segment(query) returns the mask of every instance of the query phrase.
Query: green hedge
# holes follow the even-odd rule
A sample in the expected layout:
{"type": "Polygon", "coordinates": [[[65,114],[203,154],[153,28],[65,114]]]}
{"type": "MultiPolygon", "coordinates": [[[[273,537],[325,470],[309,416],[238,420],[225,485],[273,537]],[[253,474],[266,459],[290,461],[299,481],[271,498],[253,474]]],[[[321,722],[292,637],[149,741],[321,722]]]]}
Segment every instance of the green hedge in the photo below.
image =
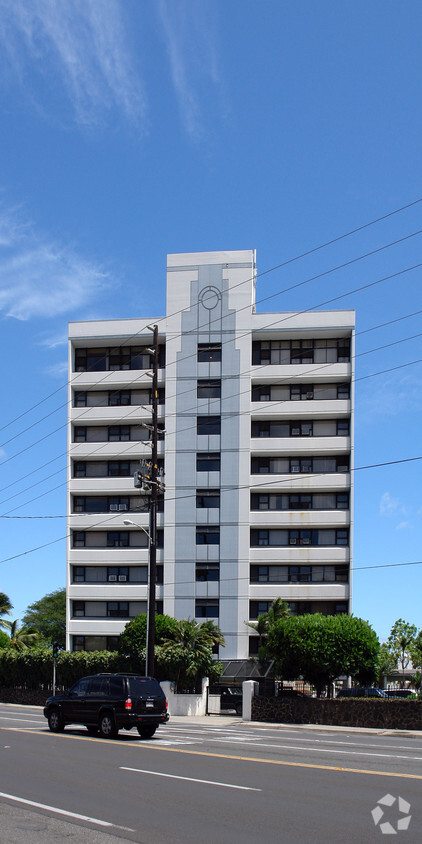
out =
{"type": "MultiPolygon", "coordinates": [[[[51,688],[53,673],[53,658],[51,649],[41,648],[32,648],[21,652],[7,648],[0,650],[0,687],[21,687],[31,689],[36,689],[40,687],[51,688]]],[[[82,676],[101,672],[140,671],[141,665],[115,652],[71,652],[61,651],[58,656],[56,662],[56,686],[68,688],[82,676]]]]}

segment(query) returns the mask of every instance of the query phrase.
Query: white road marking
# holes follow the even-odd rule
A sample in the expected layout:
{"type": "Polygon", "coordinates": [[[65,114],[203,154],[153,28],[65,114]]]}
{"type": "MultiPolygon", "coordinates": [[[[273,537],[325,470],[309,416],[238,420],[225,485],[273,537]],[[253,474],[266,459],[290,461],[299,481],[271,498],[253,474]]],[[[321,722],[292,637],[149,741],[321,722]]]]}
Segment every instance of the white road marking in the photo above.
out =
{"type": "MultiPolygon", "coordinates": [[[[318,747],[299,747],[295,745],[291,746],[286,745],[263,743],[254,743],[253,747],[263,747],[279,749],[300,750],[306,752],[331,753],[336,754],[365,756],[398,759],[405,759],[411,761],[422,761],[422,757],[417,757],[394,754],[373,753],[357,751],[351,751],[347,749],[342,750],[318,747]]],[[[232,739],[209,739],[210,742],[223,743],[232,743],[232,739]]],[[[249,741],[245,741],[244,744],[249,744],[249,741]]]]}
{"type": "Polygon", "coordinates": [[[36,722],[40,724],[41,725],[45,723],[46,723],[44,719],[42,720],[35,718],[27,719],[29,718],[12,717],[4,716],[0,715],[0,721],[6,720],[10,721],[14,721],[32,723],[36,722]]]}
{"type": "Polygon", "coordinates": [[[129,828],[91,817],[65,810],[45,804],[22,798],[6,793],[0,792],[0,797],[20,803],[22,803],[35,808],[39,808],[58,814],[96,824],[100,826],[119,829],[132,832],[136,830],[129,828]]]}
{"type": "Polygon", "coordinates": [[[150,775],[199,783],[242,790],[262,792],[262,789],[252,787],[248,787],[232,784],[215,781],[210,781],[206,780],[180,776],[148,770],[139,769],[121,766],[119,770],[124,770],[132,772],[142,773],[150,775]]]}

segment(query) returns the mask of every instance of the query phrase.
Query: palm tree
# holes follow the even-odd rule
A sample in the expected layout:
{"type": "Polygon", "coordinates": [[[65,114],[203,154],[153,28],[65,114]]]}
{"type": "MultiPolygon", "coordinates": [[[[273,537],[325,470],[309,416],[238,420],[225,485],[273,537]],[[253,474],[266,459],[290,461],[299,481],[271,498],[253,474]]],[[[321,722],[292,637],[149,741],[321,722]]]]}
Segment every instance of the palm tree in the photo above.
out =
{"type": "Polygon", "coordinates": [[[246,624],[257,632],[259,637],[258,646],[258,651],[261,662],[264,659],[265,655],[264,651],[265,641],[268,631],[273,624],[280,619],[287,618],[291,613],[290,608],[288,603],[279,597],[277,597],[267,611],[259,616],[256,622],[246,622],[246,624]]]}
{"type": "Polygon", "coordinates": [[[9,598],[4,592],[0,592],[0,622],[0,627],[6,629],[10,629],[10,622],[2,618],[1,616],[6,615],[10,615],[11,611],[13,607],[9,598]]]}
{"type": "Polygon", "coordinates": [[[10,632],[11,647],[20,651],[28,649],[34,646],[39,638],[38,633],[28,633],[24,628],[19,630],[19,621],[17,619],[12,622],[7,622],[10,632]]]}
{"type": "Polygon", "coordinates": [[[208,621],[201,624],[190,618],[177,621],[175,628],[172,632],[171,637],[163,640],[161,647],[161,654],[163,661],[172,673],[179,691],[184,691],[195,686],[201,677],[212,675],[215,664],[211,650],[217,645],[223,645],[225,642],[220,630],[213,622],[208,621]]]}

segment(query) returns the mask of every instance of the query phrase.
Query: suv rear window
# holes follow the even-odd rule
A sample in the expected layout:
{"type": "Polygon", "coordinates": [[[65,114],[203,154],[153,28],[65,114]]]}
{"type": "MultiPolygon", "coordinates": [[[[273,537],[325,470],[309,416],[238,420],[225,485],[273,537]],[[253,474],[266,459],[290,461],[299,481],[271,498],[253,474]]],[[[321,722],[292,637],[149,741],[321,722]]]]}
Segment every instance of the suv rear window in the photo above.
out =
{"type": "Polygon", "coordinates": [[[134,698],[160,694],[161,688],[155,679],[135,677],[129,677],[128,679],[130,692],[130,696],[134,698]]]}

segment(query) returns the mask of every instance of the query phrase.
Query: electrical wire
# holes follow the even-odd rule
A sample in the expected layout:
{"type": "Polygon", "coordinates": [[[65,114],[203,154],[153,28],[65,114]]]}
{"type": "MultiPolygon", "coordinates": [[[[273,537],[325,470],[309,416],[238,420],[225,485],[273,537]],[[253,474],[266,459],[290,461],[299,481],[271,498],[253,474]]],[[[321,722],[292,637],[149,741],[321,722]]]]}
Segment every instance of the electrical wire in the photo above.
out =
{"type": "MultiPolygon", "coordinates": [[[[294,314],[290,314],[283,318],[271,323],[267,327],[277,325],[287,320],[309,312],[323,305],[331,303],[345,297],[369,288],[374,286],[422,266],[422,261],[421,263],[405,269],[383,278],[359,287],[351,291],[346,291],[346,293],[340,294],[337,296],[299,312],[294,314]]],[[[40,438],[28,446],[0,462],[0,466],[4,465],[23,453],[42,442],[51,435],[55,434],[59,430],[67,426],[67,422],[45,435],[44,437],[40,438]]],[[[126,415],[120,418],[119,422],[135,414],[135,408],[138,406],[134,406],[126,415]]],[[[131,382],[131,387],[135,384],[145,375],[145,371],[144,371],[131,382]]],[[[109,376],[109,372],[107,372],[103,379],[102,379],[94,385],[89,385],[92,387],[98,386],[105,378],[109,376]]],[[[85,412],[78,417],[78,423],[82,417],[90,412],[91,408],[87,408],[85,412]]],[[[248,330],[246,333],[236,338],[237,339],[247,336],[252,335],[252,331],[248,330]]],[[[27,428],[22,433],[26,432],[39,423],[37,421],[27,428]]],[[[239,373],[238,377],[249,374],[250,370],[243,373],[239,373]]],[[[395,345],[393,344],[387,344],[378,348],[380,349],[386,348],[390,345],[395,345]]],[[[414,335],[414,337],[406,338],[404,339],[412,339],[422,335],[414,335]]],[[[228,340],[224,341],[224,343],[232,342],[232,337],[228,340]]],[[[11,439],[15,439],[21,434],[17,434],[11,439]]],[[[5,446],[9,440],[0,445],[5,446]]],[[[368,354],[371,352],[369,351],[360,354],[368,354]]],[[[190,392],[192,388],[184,392],[190,392]]],[[[66,402],[62,407],[70,403],[66,402]]],[[[359,357],[361,355],[355,355],[355,357],[359,357]]],[[[405,341],[402,341],[396,341],[396,343],[405,341]]],[[[231,399],[236,396],[230,396],[231,399]]],[[[253,371],[256,372],[256,367],[253,371]]],[[[113,391],[118,393],[118,390],[113,391]]],[[[166,380],[169,380],[166,376],[166,380]]],[[[192,408],[193,411],[196,408],[192,408]]]]}
{"type": "MultiPolygon", "coordinates": [[[[274,266],[242,281],[232,286],[231,290],[235,289],[243,284],[253,282],[257,279],[289,265],[368,228],[402,212],[422,202],[422,197],[398,208],[343,234],[274,266]]],[[[66,382],[47,396],[1,427],[0,431],[5,429],[46,401],[70,383],[66,382]]],[[[376,253],[417,235],[421,231],[417,231],[412,234],[377,249],[353,260],[352,263],[376,253]]],[[[312,278],[274,294],[276,296],[307,283],[326,274],[326,272],[312,278]]],[[[173,313],[157,319],[158,323],[190,310],[190,306],[173,313]]],[[[146,327],[136,332],[124,341],[123,346],[130,342],[148,329],[146,327]]],[[[347,263],[327,271],[331,273],[348,265],[347,263]]],[[[267,297],[262,300],[258,300],[257,304],[268,299],[267,297]]],[[[177,339],[176,336],[170,339],[177,339]]]]}

